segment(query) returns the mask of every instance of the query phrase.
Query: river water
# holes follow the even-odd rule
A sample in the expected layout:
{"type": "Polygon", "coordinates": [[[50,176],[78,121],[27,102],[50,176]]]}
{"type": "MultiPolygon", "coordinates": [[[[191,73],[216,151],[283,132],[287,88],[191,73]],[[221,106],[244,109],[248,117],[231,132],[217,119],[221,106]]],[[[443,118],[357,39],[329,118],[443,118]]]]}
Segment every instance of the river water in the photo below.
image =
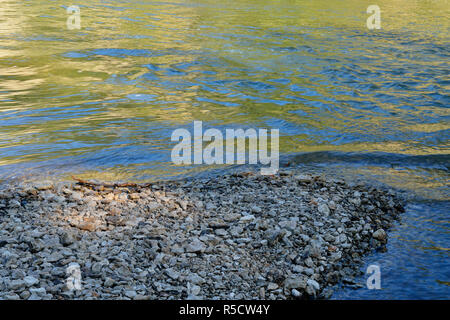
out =
{"type": "MultiPolygon", "coordinates": [[[[212,169],[206,165],[185,167],[173,165],[170,158],[172,131],[177,128],[191,128],[194,120],[200,120],[209,128],[275,128],[280,130],[280,152],[282,158],[301,168],[386,184],[406,192],[409,197],[406,213],[391,232],[387,252],[376,252],[365,259],[366,265],[377,264],[381,267],[382,290],[338,288],[332,298],[369,299],[450,298],[450,213],[449,167],[450,159],[449,36],[450,6],[447,0],[308,1],[304,0],[167,1],[97,0],[80,2],[80,29],[67,29],[67,5],[78,5],[67,1],[24,1],[2,0],[0,5],[0,178],[3,182],[26,177],[48,177],[65,180],[73,174],[87,178],[141,181],[195,175],[212,169]],[[381,30],[368,30],[366,8],[375,2],[381,9],[381,30]]],[[[366,275],[358,280],[365,286],[366,275]]]]}

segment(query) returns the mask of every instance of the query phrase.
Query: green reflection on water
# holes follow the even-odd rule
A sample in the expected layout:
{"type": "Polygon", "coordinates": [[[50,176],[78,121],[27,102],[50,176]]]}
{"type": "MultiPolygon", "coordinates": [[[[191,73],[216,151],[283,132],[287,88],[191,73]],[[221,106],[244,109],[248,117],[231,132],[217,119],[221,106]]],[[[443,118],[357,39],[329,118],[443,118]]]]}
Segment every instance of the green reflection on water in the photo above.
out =
{"type": "MultiPolygon", "coordinates": [[[[448,108],[443,108],[449,86],[442,72],[449,69],[443,53],[448,46],[449,8],[447,1],[376,1],[382,10],[382,30],[370,31],[366,29],[367,7],[372,1],[246,1],[221,2],[209,1],[144,2],[136,1],[121,2],[85,1],[81,8],[81,30],[66,30],[66,1],[35,1],[31,2],[1,1],[0,16],[0,122],[0,165],[35,162],[96,154],[101,151],[139,145],[147,152],[167,152],[171,146],[166,128],[188,125],[195,119],[219,126],[280,127],[282,133],[280,151],[286,153],[333,150],[351,152],[384,152],[410,154],[448,154],[449,146],[445,133],[450,129],[448,108]],[[440,139],[429,139],[429,134],[444,132],[440,139]],[[442,96],[435,97],[436,89],[442,96]]],[[[137,167],[150,172],[169,169],[150,157],[148,162],[111,163],[110,168],[125,177],[137,167]]],[[[110,161],[106,152],[104,161],[110,161]]]]}

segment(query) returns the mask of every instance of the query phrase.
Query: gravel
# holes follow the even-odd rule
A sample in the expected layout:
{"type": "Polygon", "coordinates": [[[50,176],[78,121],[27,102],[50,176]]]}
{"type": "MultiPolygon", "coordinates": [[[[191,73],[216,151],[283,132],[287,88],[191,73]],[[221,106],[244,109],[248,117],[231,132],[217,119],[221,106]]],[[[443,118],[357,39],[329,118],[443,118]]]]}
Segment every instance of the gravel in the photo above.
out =
{"type": "Polygon", "coordinates": [[[344,279],[350,280],[361,274],[360,267],[364,255],[378,248],[385,248],[388,230],[403,211],[403,205],[393,191],[362,184],[348,184],[344,181],[301,173],[291,169],[270,177],[251,172],[224,175],[220,177],[155,183],[142,186],[133,185],[127,186],[79,183],[53,183],[48,181],[11,187],[0,191],[0,299],[269,299],[302,299],[329,298],[336,284],[344,279]],[[69,280],[68,266],[80,266],[81,288],[75,289],[69,280]]]}

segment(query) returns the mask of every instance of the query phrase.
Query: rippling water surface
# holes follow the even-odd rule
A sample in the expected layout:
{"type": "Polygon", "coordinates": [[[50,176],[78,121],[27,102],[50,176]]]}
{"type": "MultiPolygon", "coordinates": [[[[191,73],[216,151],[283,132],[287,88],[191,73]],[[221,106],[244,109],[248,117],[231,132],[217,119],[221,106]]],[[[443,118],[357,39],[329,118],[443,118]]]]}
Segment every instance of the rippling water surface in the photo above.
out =
{"type": "Polygon", "coordinates": [[[206,126],[222,129],[232,127],[279,128],[281,156],[301,167],[381,182],[408,191],[412,199],[403,218],[392,232],[387,252],[368,256],[367,264],[377,263],[381,266],[383,290],[341,288],[334,298],[450,298],[450,205],[449,198],[450,123],[449,28],[450,6],[447,0],[423,1],[376,1],[381,8],[382,30],[369,31],[366,26],[366,9],[373,1],[287,1],[244,0],[226,1],[82,1],[80,30],[67,30],[67,1],[23,1],[1,0],[0,5],[0,180],[42,175],[65,179],[72,174],[105,180],[146,180],[196,174],[209,167],[176,167],[170,162],[171,134],[176,127],[192,128],[192,120],[202,120],[206,126]]]}

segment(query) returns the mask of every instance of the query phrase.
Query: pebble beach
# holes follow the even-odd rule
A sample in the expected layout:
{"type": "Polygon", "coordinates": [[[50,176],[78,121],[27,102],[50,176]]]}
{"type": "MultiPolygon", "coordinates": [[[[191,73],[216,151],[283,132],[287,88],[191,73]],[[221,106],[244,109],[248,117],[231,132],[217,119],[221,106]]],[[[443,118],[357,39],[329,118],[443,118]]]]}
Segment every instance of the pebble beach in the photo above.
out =
{"type": "Polygon", "coordinates": [[[361,286],[353,281],[361,272],[362,257],[375,250],[383,250],[388,240],[388,231],[404,210],[404,204],[394,190],[283,169],[275,176],[262,176],[256,172],[243,172],[193,180],[164,181],[145,184],[110,184],[93,181],[23,183],[0,190],[0,299],[19,299],[30,300],[55,299],[329,299],[336,285],[341,282],[361,286]],[[71,264],[80,267],[81,287],[75,289],[68,284],[68,268],[71,264]]]}

